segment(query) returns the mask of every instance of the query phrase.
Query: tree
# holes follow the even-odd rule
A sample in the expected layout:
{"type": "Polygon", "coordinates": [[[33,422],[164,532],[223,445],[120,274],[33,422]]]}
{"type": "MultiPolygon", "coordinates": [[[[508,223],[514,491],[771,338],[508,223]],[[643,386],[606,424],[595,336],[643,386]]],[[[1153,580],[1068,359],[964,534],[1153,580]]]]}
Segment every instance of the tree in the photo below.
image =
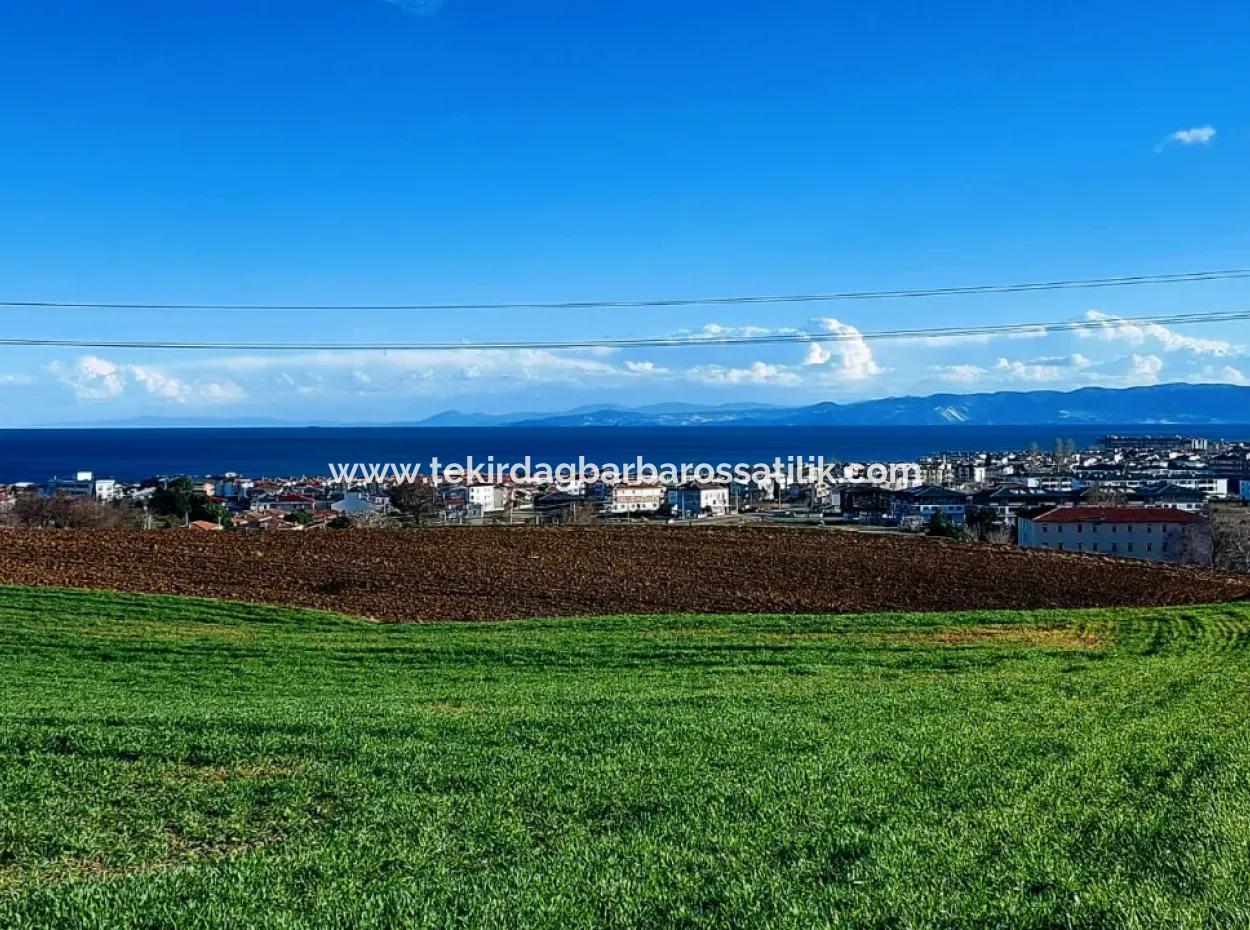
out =
{"type": "Polygon", "coordinates": [[[1213,563],[1214,547],[1212,528],[1207,518],[1202,518],[1197,521],[1182,527],[1180,543],[1180,561],[1185,564],[1207,567],[1211,567],[1213,563]]]}
{"type": "Polygon", "coordinates": [[[935,511],[930,518],[926,533],[930,536],[945,538],[960,539],[967,537],[965,531],[953,523],[946,514],[940,511],[935,511]]]}
{"type": "Polygon", "coordinates": [[[1250,573],[1250,509],[1233,505],[1219,505],[1212,509],[1210,522],[1212,535],[1213,559],[1215,567],[1225,571],[1250,573]]]}
{"type": "Polygon", "coordinates": [[[303,509],[299,509],[288,514],[286,518],[288,522],[291,522],[299,525],[306,526],[313,521],[313,516],[310,511],[303,509]]]}
{"type": "Polygon", "coordinates": [[[184,522],[201,520],[218,523],[224,526],[229,524],[228,512],[223,506],[213,501],[201,489],[197,489],[189,478],[179,477],[153,492],[150,501],[150,509],[154,515],[175,517],[184,522]]]}
{"type": "Polygon", "coordinates": [[[991,507],[968,507],[966,519],[967,531],[976,538],[984,541],[989,539],[995,528],[999,526],[996,512],[991,507]]]}
{"type": "Polygon", "coordinates": [[[133,528],[137,523],[137,514],[128,505],[105,503],[84,496],[24,494],[17,498],[11,511],[6,516],[6,523],[24,528],[99,529],[133,528]]]}
{"type": "Polygon", "coordinates": [[[1084,491],[1081,495],[1082,502],[1093,506],[1113,506],[1123,504],[1126,498],[1122,492],[1112,488],[1100,486],[1093,486],[1084,491]]]}
{"type": "Polygon", "coordinates": [[[421,525],[436,522],[438,511],[436,490],[432,484],[410,482],[395,484],[389,492],[390,505],[402,514],[409,516],[416,525],[421,525]]]}

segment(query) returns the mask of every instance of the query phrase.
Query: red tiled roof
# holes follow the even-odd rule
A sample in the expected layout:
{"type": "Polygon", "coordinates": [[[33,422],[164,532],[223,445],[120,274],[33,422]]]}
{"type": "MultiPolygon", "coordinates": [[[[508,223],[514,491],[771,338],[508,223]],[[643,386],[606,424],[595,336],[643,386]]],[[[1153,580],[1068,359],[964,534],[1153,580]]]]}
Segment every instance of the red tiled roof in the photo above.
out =
{"type": "Polygon", "coordinates": [[[1196,521],[1198,517],[1194,514],[1170,508],[1116,507],[1062,507],[1050,511],[1035,518],[1033,522],[1058,523],[1091,522],[1116,523],[1188,523],[1196,521]]]}

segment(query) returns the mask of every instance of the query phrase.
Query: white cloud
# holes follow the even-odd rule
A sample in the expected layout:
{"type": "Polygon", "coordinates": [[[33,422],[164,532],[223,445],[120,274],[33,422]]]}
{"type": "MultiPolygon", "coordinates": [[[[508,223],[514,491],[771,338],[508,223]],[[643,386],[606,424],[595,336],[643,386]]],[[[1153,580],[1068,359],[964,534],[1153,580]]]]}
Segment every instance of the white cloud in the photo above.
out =
{"type": "Polygon", "coordinates": [[[129,367],[129,372],[136,381],[147,389],[148,393],[154,396],[180,403],[186,403],[192,395],[192,388],[188,383],[178,378],[168,375],[158,369],[135,365],[129,367]]]}
{"type": "Polygon", "coordinates": [[[53,362],[49,367],[53,374],[64,384],[72,389],[76,397],[83,399],[105,399],[119,396],[125,389],[125,379],[121,368],[112,362],[92,355],[78,357],[71,366],[66,366],[59,362],[53,362]]]}
{"type": "Polygon", "coordinates": [[[207,403],[220,403],[242,401],[248,396],[242,387],[231,381],[212,381],[197,384],[198,398],[207,403]]]}
{"type": "Polygon", "coordinates": [[[689,370],[688,375],[691,379],[703,383],[736,385],[743,384],[789,386],[795,386],[801,383],[801,377],[789,367],[770,364],[760,361],[756,361],[744,369],[712,365],[697,366],[689,370]]]}
{"type": "Polygon", "coordinates": [[[825,332],[837,337],[835,341],[813,343],[819,348],[809,348],[805,365],[831,364],[831,370],[844,380],[855,381],[867,380],[882,373],[884,369],[877,364],[871,348],[858,329],[835,318],[822,318],[819,323],[825,332]],[[823,356],[824,362],[814,361],[823,356]]]}
{"type": "Polygon", "coordinates": [[[626,371],[632,374],[643,375],[656,375],[668,373],[669,369],[661,366],[657,366],[653,361],[639,361],[629,360],[624,363],[626,371]]]}
{"type": "Polygon", "coordinates": [[[1095,363],[1092,359],[1079,353],[1066,356],[1055,356],[1024,360],[1013,360],[1000,356],[991,368],[969,363],[931,366],[929,370],[941,380],[954,383],[967,384],[990,380],[1038,382],[1050,382],[1066,378],[1075,379],[1086,369],[1093,367],[1095,363]]]}
{"type": "Polygon", "coordinates": [[[506,394],[518,390],[518,384],[581,387],[593,384],[608,387],[636,384],[640,377],[665,377],[672,373],[657,363],[644,360],[621,360],[595,351],[522,349],[489,350],[467,348],[446,350],[324,351],[236,355],[200,358],[181,364],[178,375],[196,374],[205,377],[238,379],[245,387],[257,382],[259,393],[305,396],[380,394],[419,396],[446,394],[506,394]]]}
{"type": "Polygon", "coordinates": [[[1209,366],[1201,370],[1198,374],[1200,381],[1224,383],[1245,386],[1250,386],[1250,376],[1241,370],[1230,365],[1218,368],[1209,366]]]}
{"type": "Polygon", "coordinates": [[[1156,355],[1138,355],[1134,354],[1131,358],[1131,367],[1128,374],[1128,381],[1135,383],[1143,383],[1148,384],[1157,382],[1163,367],[1163,361],[1156,355]]]}
{"type": "Polygon", "coordinates": [[[931,366],[929,370],[934,373],[942,380],[957,383],[966,384],[975,383],[990,374],[988,370],[980,366],[972,364],[956,364],[941,366],[931,366]]]}
{"type": "Polygon", "coordinates": [[[891,339],[889,344],[897,346],[917,346],[933,348],[969,345],[985,345],[997,340],[1025,340],[1043,338],[1051,334],[1042,326],[1025,326],[1019,329],[1001,333],[993,333],[923,336],[910,336],[891,339]]]}
{"type": "Polygon", "coordinates": [[[1236,355],[1239,348],[1224,340],[1185,336],[1159,324],[1153,323],[1139,323],[1092,309],[1085,312],[1086,319],[1097,324],[1093,329],[1078,330],[1079,335],[1085,338],[1097,338],[1107,342],[1122,341],[1137,346],[1150,342],[1158,343],[1162,350],[1169,352],[1181,351],[1218,356],[1236,355]]]}
{"type": "Polygon", "coordinates": [[[1015,381],[1042,382],[1058,381],[1065,373],[1059,365],[1035,362],[1027,362],[999,357],[993,367],[993,371],[1015,381]]]}
{"type": "Polygon", "coordinates": [[[1161,145],[1165,145],[1174,143],[1187,146],[1198,145],[1208,145],[1216,138],[1217,130],[1209,124],[1176,131],[1168,135],[1161,145]]]}
{"type": "Polygon", "coordinates": [[[814,342],[809,344],[806,357],[803,364],[808,366],[825,364],[832,358],[832,354],[824,345],[814,342]]]}
{"type": "Polygon", "coordinates": [[[162,369],[143,365],[121,365],[93,355],[80,356],[69,366],[54,361],[48,368],[58,380],[72,390],[77,398],[87,400],[104,400],[123,396],[130,385],[137,385],[152,397],[179,404],[198,403],[221,403],[242,400],[247,394],[236,384],[230,380],[214,381],[199,380],[189,381],[169,374],[162,369]]]}
{"type": "Polygon", "coordinates": [[[721,338],[748,338],[769,335],[773,333],[795,333],[799,331],[792,328],[773,329],[754,325],[728,326],[713,322],[709,322],[696,330],[685,329],[677,331],[674,335],[682,337],[688,337],[712,339],[721,338]]]}

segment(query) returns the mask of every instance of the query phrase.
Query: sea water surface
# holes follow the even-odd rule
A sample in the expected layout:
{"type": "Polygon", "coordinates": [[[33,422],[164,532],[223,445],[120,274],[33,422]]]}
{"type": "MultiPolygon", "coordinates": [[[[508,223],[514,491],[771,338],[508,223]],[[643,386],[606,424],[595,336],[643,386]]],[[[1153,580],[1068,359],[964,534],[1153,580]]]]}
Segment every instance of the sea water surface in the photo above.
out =
{"type": "Polygon", "coordinates": [[[820,455],[832,460],[865,462],[905,462],[939,452],[1024,450],[1034,443],[1049,451],[1057,437],[1087,448],[1108,433],[1183,435],[1250,440],[1250,425],[1209,427],[1081,425],[995,426],[952,425],[911,427],[734,427],[442,428],[414,427],[54,429],[0,430],[0,482],[41,481],[83,470],[125,481],[177,474],[210,475],[234,472],[251,476],[326,475],[329,463],[380,462],[427,464],[436,456],[443,463],[493,458],[498,462],[519,462],[529,455],[534,463],[577,463],[579,456],[596,465],[633,463],[637,455],[654,464],[770,462],[777,456],[820,455]]]}

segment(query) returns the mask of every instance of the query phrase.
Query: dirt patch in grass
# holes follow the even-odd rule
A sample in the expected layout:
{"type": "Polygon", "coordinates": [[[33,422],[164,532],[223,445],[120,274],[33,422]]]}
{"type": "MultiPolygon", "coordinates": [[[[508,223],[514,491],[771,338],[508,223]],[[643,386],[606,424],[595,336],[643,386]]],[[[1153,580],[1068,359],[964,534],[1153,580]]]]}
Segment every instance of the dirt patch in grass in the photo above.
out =
{"type": "Polygon", "coordinates": [[[285,838],[277,833],[263,835],[255,838],[207,842],[190,840],[175,828],[169,827],[163,833],[167,854],[157,858],[119,864],[98,857],[58,860],[33,869],[16,866],[0,869],[0,894],[17,894],[26,888],[63,884],[85,881],[127,878],[184,868],[254,851],[274,845],[285,838]]]}
{"type": "Polygon", "coordinates": [[[431,702],[420,705],[420,710],[432,713],[448,715],[457,715],[479,713],[486,709],[480,705],[449,702],[431,702]]]}
{"type": "Polygon", "coordinates": [[[110,626],[87,627],[80,631],[82,635],[107,639],[172,642],[187,642],[211,640],[234,641],[246,641],[256,639],[255,631],[242,627],[209,624],[161,625],[120,623],[110,626]]]}
{"type": "Polygon", "coordinates": [[[303,768],[298,766],[288,766],[269,764],[244,764],[230,767],[212,766],[178,766],[169,770],[163,777],[172,780],[184,780],[214,782],[220,783],[243,780],[258,781],[270,781],[300,777],[303,773],[303,768]]]}
{"type": "Polygon", "coordinates": [[[1035,628],[1015,626],[978,625],[921,631],[911,631],[887,634],[887,638],[894,641],[926,645],[949,646],[980,646],[985,645],[1059,649],[1101,649],[1110,645],[1109,637],[1095,630],[1056,627],[1052,628],[1035,628]]]}

